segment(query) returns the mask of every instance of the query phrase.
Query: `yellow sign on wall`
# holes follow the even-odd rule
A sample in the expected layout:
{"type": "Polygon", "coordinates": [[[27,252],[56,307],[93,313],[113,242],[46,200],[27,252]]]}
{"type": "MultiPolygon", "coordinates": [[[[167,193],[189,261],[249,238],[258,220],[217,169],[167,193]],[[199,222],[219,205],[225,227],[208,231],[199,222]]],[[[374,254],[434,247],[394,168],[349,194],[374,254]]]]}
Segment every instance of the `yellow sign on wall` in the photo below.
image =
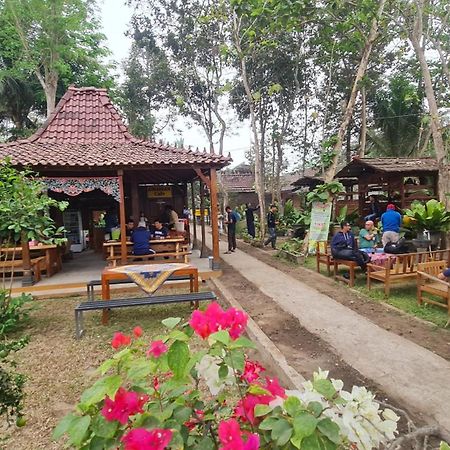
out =
{"type": "Polygon", "coordinates": [[[169,186],[152,186],[147,188],[147,197],[151,199],[160,198],[171,198],[172,196],[172,188],[169,186]]]}
{"type": "MultiPolygon", "coordinates": [[[[200,217],[201,216],[200,209],[196,209],[195,211],[195,215],[196,217],[200,217]]],[[[204,216],[208,216],[209,215],[209,211],[210,210],[206,209],[204,211],[204,216]]]]}

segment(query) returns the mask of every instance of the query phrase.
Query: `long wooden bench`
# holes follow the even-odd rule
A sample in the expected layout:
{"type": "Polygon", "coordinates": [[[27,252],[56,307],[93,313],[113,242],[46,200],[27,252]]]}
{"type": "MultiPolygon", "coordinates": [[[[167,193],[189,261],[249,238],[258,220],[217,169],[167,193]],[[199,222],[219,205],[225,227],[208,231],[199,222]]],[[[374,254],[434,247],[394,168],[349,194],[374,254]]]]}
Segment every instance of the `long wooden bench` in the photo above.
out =
{"type": "MultiPolygon", "coordinates": [[[[163,252],[145,255],[139,255],[127,254],[127,262],[145,261],[150,263],[155,262],[161,262],[162,260],[165,262],[178,262],[189,263],[188,256],[193,253],[189,251],[180,251],[178,252],[163,252]]],[[[107,261],[113,263],[111,264],[116,267],[117,261],[121,260],[121,254],[107,257],[107,261]]]]}
{"type": "Polygon", "coordinates": [[[441,307],[446,308],[448,312],[448,319],[446,325],[447,327],[450,322],[450,283],[446,280],[442,280],[438,278],[438,275],[448,268],[448,262],[442,260],[423,263],[419,263],[417,269],[417,300],[419,305],[425,302],[441,307]],[[430,297],[430,295],[441,299],[443,301],[438,301],[437,299],[430,297]]]}
{"type": "Polygon", "coordinates": [[[84,302],[75,307],[75,322],[76,326],[75,335],[77,339],[81,338],[84,332],[83,317],[83,312],[90,311],[108,309],[114,309],[128,307],[154,305],[168,304],[186,302],[194,303],[195,307],[198,307],[198,301],[209,301],[216,300],[216,295],[212,292],[193,292],[184,294],[157,296],[153,296],[141,298],[118,299],[84,302]]]}
{"type": "Polygon", "coordinates": [[[434,261],[446,261],[446,265],[449,263],[450,251],[446,250],[439,250],[428,252],[420,252],[404,254],[392,255],[386,260],[383,266],[377,265],[370,263],[367,266],[367,286],[370,291],[373,280],[384,282],[384,289],[385,297],[389,297],[391,285],[395,283],[411,280],[415,280],[419,264],[434,261]]]}
{"type": "MultiPolygon", "coordinates": [[[[101,280],[97,279],[95,280],[91,280],[87,283],[86,287],[87,291],[87,297],[88,301],[94,301],[94,290],[96,286],[101,286],[101,280]]],[[[188,275],[179,275],[171,274],[167,281],[182,281],[189,280],[192,278],[188,275]]],[[[115,284],[113,285],[120,284],[127,284],[129,283],[134,284],[135,282],[130,279],[125,279],[121,280],[110,280],[109,283],[110,285],[115,284]]]]}
{"type": "MultiPolygon", "coordinates": [[[[0,270],[9,273],[13,273],[24,272],[23,263],[22,259],[12,260],[4,260],[0,261],[0,270]]],[[[45,266],[45,257],[31,258],[31,269],[33,273],[33,278],[35,283],[39,282],[42,277],[42,271],[45,266]]]]}

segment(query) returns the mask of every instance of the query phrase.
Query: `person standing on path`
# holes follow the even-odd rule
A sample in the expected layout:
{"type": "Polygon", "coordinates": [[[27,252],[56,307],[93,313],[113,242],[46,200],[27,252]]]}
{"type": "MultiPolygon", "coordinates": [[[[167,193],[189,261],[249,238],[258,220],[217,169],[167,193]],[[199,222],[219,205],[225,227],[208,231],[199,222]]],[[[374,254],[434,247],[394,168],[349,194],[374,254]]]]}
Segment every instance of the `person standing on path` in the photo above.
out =
{"type": "Polygon", "coordinates": [[[246,208],[245,212],[247,227],[247,231],[250,236],[254,239],[256,234],[255,228],[254,217],[254,212],[258,210],[259,210],[259,206],[255,208],[252,207],[251,203],[246,203],[246,208]]]}
{"type": "Polygon", "coordinates": [[[400,237],[399,232],[402,219],[401,214],[395,210],[395,204],[388,204],[387,207],[386,212],[381,215],[381,221],[383,228],[382,243],[384,248],[388,243],[395,243],[399,241],[400,237]]]}
{"type": "Polygon", "coordinates": [[[277,209],[276,205],[271,205],[269,211],[267,215],[267,223],[269,236],[267,240],[264,242],[264,246],[267,246],[270,242],[273,249],[276,249],[276,226],[278,223],[276,215],[277,209]]]}
{"type": "Polygon", "coordinates": [[[235,251],[236,247],[236,228],[237,218],[236,214],[232,210],[230,206],[226,206],[226,218],[225,223],[227,224],[228,244],[228,251],[224,253],[229,254],[235,251]]]}

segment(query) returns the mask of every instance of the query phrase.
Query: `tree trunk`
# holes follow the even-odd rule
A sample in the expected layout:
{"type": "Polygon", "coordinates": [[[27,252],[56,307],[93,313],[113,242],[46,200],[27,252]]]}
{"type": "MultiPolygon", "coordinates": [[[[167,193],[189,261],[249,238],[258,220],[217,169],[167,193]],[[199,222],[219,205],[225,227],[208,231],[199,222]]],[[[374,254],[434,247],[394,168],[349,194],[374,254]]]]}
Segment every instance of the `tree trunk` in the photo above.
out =
{"type": "Polygon", "coordinates": [[[281,140],[282,138],[280,137],[275,140],[275,144],[276,142],[277,157],[275,171],[275,177],[276,197],[276,201],[280,207],[281,205],[281,173],[283,161],[283,148],[281,140]]]}
{"type": "Polygon", "coordinates": [[[442,132],[442,125],[440,119],[437,103],[430,71],[425,54],[425,50],[421,44],[423,33],[423,16],[424,0],[416,1],[417,10],[414,22],[413,28],[410,32],[409,37],[420,65],[423,78],[426,96],[430,114],[431,120],[430,124],[439,172],[439,199],[447,206],[450,204],[446,195],[450,190],[450,181],[449,172],[447,168],[447,157],[442,132]]]}
{"type": "Polygon", "coordinates": [[[361,90],[362,109],[361,114],[361,119],[362,125],[361,123],[360,140],[360,146],[358,154],[359,158],[364,158],[365,154],[367,138],[367,112],[366,108],[367,104],[366,97],[366,89],[364,85],[361,90]]]}
{"type": "Polygon", "coordinates": [[[52,114],[55,108],[56,104],[56,96],[58,80],[58,76],[57,72],[53,71],[49,71],[45,73],[45,77],[39,76],[38,78],[43,88],[45,95],[46,99],[47,113],[47,118],[52,114]]]}
{"type": "Polygon", "coordinates": [[[350,123],[349,125],[346,132],[346,163],[349,164],[351,160],[351,128],[350,123]]]}
{"type": "Polygon", "coordinates": [[[265,217],[265,212],[266,208],[263,170],[261,166],[261,149],[257,126],[257,121],[255,111],[253,95],[250,88],[247,71],[246,61],[246,57],[243,53],[240,43],[240,25],[236,13],[233,13],[233,36],[234,44],[240,60],[240,73],[249,107],[251,127],[253,136],[253,145],[255,161],[255,188],[258,198],[260,209],[260,215],[261,219],[260,224],[260,229],[261,239],[264,238],[266,226],[265,217]]]}
{"type": "Polygon", "coordinates": [[[387,0],[380,0],[376,17],[372,21],[371,27],[368,38],[366,42],[351,92],[343,117],[337,136],[336,143],[334,147],[334,154],[331,165],[327,170],[325,176],[325,182],[328,183],[332,181],[336,172],[340,154],[341,154],[343,140],[352,116],[356,99],[357,93],[359,89],[359,84],[364,76],[367,68],[373,45],[378,35],[378,22],[382,15],[386,1],[387,0]]]}

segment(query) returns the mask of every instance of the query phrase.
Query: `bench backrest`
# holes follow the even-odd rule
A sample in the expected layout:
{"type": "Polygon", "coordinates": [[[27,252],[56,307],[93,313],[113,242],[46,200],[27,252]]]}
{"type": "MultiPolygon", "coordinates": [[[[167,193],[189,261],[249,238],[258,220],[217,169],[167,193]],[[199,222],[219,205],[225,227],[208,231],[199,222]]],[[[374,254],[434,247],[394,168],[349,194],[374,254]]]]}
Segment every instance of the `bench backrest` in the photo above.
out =
{"type": "Polygon", "coordinates": [[[331,254],[331,250],[330,243],[327,241],[317,241],[316,244],[316,255],[329,255],[331,254]]]}
{"type": "Polygon", "coordinates": [[[390,268],[390,273],[399,275],[403,274],[414,273],[419,269],[419,265],[434,262],[441,262],[445,265],[448,264],[449,254],[449,250],[435,250],[437,251],[425,252],[421,252],[404,254],[392,255],[390,259],[386,261],[386,268],[390,268]]]}
{"type": "Polygon", "coordinates": [[[418,271],[424,272],[430,275],[438,277],[437,276],[444,270],[448,267],[448,265],[447,261],[441,260],[439,261],[432,261],[418,264],[418,271]]]}

